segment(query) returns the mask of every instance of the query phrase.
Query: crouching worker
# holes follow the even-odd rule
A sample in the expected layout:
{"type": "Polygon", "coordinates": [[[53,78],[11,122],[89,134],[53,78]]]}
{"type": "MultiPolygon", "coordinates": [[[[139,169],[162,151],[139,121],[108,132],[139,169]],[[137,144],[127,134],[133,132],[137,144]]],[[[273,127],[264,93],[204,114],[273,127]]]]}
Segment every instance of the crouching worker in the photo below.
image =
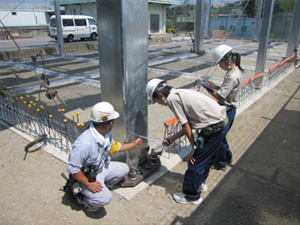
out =
{"type": "Polygon", "coordinates": [[[200,195],[202,190],[204,191],[205,182],[209,174],[209,170],[213,163],[213,158],[216,153],[220,149],[221,143],[226,134],[224,129],[228,120],[226,116],[226,107],[220,105],[209,97],[201,93],[192,90],[176,89],[170,86],[163,80],[155,78],[149,81],[147,85],[146,90],[149,99],[161,105],[168,106],[174,114],[181,125],[182,129],[173,135],[166,138],[167,143],[163,143],[163,145],[167,146],[171,144],[177,139],[185,135],[189,141],[191,146],[190,152],[187,158],[188,167],[184,175],[183,188],[182,193],[174,194],[174,199],[177,203],[184,204],[199,204],[203,201],[200,195]],[[197,129],[200,131],[197,138],[195,139],[192,132],[192,129],[197,129]]]}
{"type": "Polygon", "coordinates": [[[136,139],[133,143],[122,144],[113,140],[112,136],[110,133],[114,125],[114,120],[119,117],[119,113],[115,111],[112,105],[107,102],[100,102],[93,106],[91,113],[91,121],[89,128],[87,129],[75,140],[72,151],[70,153],[69,160],[67,166],[67,170],[81,185],[81,203],[88,212],[96,212],[101,207],[109,203],[112,199],[112,195],[109,190],[112,186],[120,181],[125,175],[129,173],[129,168],[126,163],[110,161],[109,153],[122,152],[138,147],[142,142],[141,138],[136,139]]]}

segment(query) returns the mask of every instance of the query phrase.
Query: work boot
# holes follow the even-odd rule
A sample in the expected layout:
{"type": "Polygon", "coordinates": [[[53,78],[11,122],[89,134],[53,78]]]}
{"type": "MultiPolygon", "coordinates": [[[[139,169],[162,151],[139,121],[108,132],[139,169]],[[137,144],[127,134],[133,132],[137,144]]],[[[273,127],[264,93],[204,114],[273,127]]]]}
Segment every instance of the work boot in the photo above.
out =
{"type": "Polygon", "coordinates": [[[217,170],[221,170],[225,172],[227,167],[228,166],[223,167],[219,165],[214,165],[210,168],[217,170]]]}
{"type": "Polygon", "coordinates": [[[99,208],[95,208],[91,207],[88,203],[85,202],[83,198],[84,198],[84,195],[81,194],[80,199],[79,197],[80,205],[82,205],[85,209],[86,211],[90,212],[94,213],[92,212],[96,212],[100,209],[99,208]]]}

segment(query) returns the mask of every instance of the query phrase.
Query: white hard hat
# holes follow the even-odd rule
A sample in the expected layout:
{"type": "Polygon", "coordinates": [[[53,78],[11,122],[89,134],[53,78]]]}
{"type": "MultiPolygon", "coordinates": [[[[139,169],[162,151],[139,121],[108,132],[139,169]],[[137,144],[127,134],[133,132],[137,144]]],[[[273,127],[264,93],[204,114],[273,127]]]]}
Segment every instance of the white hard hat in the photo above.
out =
{"type": "Polygon", "coordinates": [[[166,82],[164,80],[156,78],[152,79],[147,83],[146,90],[147,95],[149,100],[152,102],[153,98],[153,94],[158,85],[162,82],[166,82]]]}
{"type": "Polygon", "coordinates": [[[233,49],[229,46],[225,45],[220,45],[214,49],[213,53],[214,61],[215,59],[216,63],[220,63],[219,62],[226,54],[232,50],[233,49]]]}
{"type": "Polygon", "coordinates": [[[115,119],[119,117],[119,113],[118,112],[114,110],[114,108],[110,103],[106,102],[100,102],[93,106],[91,113],[91,120],[95,122],[104,122],[109,121],[115,119]]]}

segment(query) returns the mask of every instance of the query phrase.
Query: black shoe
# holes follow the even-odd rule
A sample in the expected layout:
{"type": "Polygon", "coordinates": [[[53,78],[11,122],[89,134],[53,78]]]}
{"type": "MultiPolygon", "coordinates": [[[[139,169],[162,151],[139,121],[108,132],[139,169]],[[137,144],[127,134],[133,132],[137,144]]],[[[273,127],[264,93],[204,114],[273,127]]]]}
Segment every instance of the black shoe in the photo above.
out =
{"type": "Polygon", "coordinates": [[[232,163],[232,159],[233,158],[229,159],[226,160],[227,164],[231,164],[232,163]]]}
{"type": "Polygon", "coordinates": [[[212,169],[225,171],[227,167],[228,166],[223,167],[219,165],[214,165],[213,164],[212,169]]]}

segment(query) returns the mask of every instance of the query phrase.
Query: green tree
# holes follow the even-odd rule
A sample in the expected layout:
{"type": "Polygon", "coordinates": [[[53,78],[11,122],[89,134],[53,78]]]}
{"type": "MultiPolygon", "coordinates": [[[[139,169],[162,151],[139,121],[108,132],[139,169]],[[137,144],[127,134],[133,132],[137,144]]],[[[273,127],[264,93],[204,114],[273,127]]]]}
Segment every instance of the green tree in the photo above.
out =
{"type": "Polygon", "coordinates": [[[180,5],[176,7],[175,8],[175,12],[176,18],[184,16],[184,7],[180,5]]]}
{"type": "Polygon", "coordinates": [[[254,17],[256,8],[255,9],[255,4],[256,0],[244,0],[242,3],[242,7],[244,8],[245,6],[245,12],[244,12],[247,16],[248,17],[254,17]],[[248,1],[248,5],[247,3],[248,1]]]}
{"type": "Polygon", "coordinates": [[[168,20],[174,20],[174,9],[168,6],[167,8],[166,6],[166,16],[168,20]]]}
{"type": "Polygon", "coordinates": [[[292,12],[294,11],[295,1],[296,0],[283,0],[280,5],[282,11],[287,11],[292,12]]]}
{"type": "MultiPolygon", "coordinates": [[[[256,14],[256,0],[243,0],[242,5],[243,9],[245,6],[245,12],[244,12],[247,16],[248,17],[254,17],[256,14]],[[248,2],[248,4],[246,3],[248,2]],[[247,7],[246,5],[247,4],[247,7]]],[[[283,10],[281,6],[283,1],[279,0],[275,0],[274,9],[273,11],[276,12],[286,11],[287,10],[283,10]]],[[[264,9],[262,9],[262,14],[263,16],[263,11],[264,9]]],[[[290,1],[290,0],[283,0],[286,1],[290,1]]],[[[264,8],[264,4],[263,3],[263,8],[264,8]]],[[[296,0],[292,0],[291,1],[295,1],[296,0]]]]}

